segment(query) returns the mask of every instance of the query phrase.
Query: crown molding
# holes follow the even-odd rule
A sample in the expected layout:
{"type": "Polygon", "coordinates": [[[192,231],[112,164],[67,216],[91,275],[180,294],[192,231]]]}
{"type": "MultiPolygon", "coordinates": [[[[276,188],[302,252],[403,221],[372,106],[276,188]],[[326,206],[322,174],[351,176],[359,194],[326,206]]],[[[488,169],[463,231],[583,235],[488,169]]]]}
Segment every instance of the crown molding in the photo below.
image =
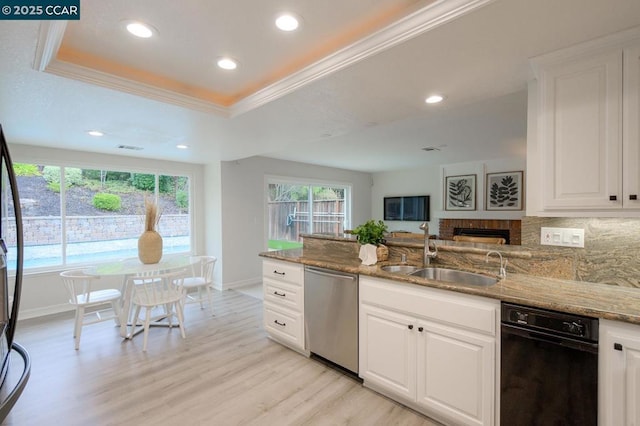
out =
{"type": "Polygon", "coordinates": [[[57,60],[56,56],[61,45],[67,21],[42,21],[34,61],[34,69],[108,88],[204,112],[211,113],[227,118],[235,117],[280,98],[304,86],[356,63],[369,57],[413,38],[494,1],[495,0],[438,0],[368,36],[250,95],[228,107],[208,101],[74,64],[57,60]]]}
{"type": "Polygon", "coordinates": [[[48,21],[42,21],[40,26],[33,67],[36,71],[45,71],[48,66],[54,59],[60,47],[68,21],[58,20],[50,20],[48,21]]]}
{"type": "Polygon", "coordinates": [[[93,69],[53,59],[46,68],[46,72],[56,75],[69,78],[131,94],[146,97],[154,100],[179,106],[207,113],[213,113],[225,118],[230,118],[230,109],[215,103],[143,83],[93,69]]]}

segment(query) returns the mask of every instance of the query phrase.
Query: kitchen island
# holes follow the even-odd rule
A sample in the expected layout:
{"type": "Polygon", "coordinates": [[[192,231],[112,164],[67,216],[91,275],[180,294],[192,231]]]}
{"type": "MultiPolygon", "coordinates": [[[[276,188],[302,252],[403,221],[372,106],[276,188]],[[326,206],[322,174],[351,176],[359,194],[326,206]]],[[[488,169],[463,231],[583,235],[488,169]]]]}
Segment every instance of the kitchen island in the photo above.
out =
{"type": "MultiPolygon", "coordinates": [[[[359,275],[359,375],[366,386],[446,424],[467,425],[500,425],[502,335],[501,330],[501,302],[598,319],[595,328],[600,337],[596,357],[588,370],[598,378],[590,383],[597,388],[597,395],[580,402],[597,406],[598,425],[632,424],[640,418],[638,403],[640,397],[640,354],[640,289],[615,285],[587,282],[546,276],[567,269],[565,259],[523,246],[502,246],[437,240],[438,254],[428,267],[455,269],[496,277],[502,264],[496,256],[488,257],[487,252],[498,251],[508,260],[506,277],[489,286],[483,286],[435,280],[385,270],[384,266],[401,264],[401,259],[421,269],[423,241],[411,238],[387,240],[389,259],[370,266],[363,265],[358,257],[359,246],[352,235],[305,235],[302,249],[262,252],[265,296],[265,327],[273,338],[308,356],[310,352],[305,341],[305,306],[299,302],[304,294],[304,267],[310,266],[359,275]],[[282,281],[277,300],[270,294],[277,279],[282,281]],[[288,309],[284,304],[289,302],[295,309],[288,309]]],[[[571,406],[572,392],[565,392],[562,406],[571,406]]],[[[582,321],[563,323],[568,327],[583,328],[582,321]]],[[[563,373],[552,376],[559,380],[572,380],[563,373]]],[[[568,355],[566,367],[571,366],[573,357],[568,355]]],[[[519,356],[523,361],[527,364],[528,356],[519,356]]]]}

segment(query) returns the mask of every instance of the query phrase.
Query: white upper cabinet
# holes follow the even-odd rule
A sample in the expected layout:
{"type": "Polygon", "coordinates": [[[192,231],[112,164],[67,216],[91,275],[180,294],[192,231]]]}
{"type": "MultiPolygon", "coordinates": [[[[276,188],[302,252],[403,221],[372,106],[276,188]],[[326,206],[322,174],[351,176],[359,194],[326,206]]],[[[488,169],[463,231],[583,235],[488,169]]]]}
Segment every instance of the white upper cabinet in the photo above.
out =
{"type": "Polygon", "coordinates": [[[640,208],[640,41],[634,46],[623,50],[624,65],[623,72],[623,113],[622,117],[623,127],[623,200],[623,205],[640,208]]]}
{"type": "Polygon", "coordinates": [[[528,185],[528,215],[561,215],[576,212],[581,215],[624,214],[634,210],[640,216],[640,145],[639,134],[640,28],[532,59],[532,63],[536,76],[536,82],[530,86],[528,150],[527,155],[528,185]]]}

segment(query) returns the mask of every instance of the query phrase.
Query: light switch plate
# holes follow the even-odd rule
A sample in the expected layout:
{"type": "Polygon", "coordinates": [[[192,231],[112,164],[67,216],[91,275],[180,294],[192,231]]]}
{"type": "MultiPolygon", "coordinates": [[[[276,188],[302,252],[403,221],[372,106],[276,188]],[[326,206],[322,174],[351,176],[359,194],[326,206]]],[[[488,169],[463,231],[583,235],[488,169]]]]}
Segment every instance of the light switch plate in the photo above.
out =
{"type": "Polygon", "coordinates": [[[541,227],[541,231],[540,240],[542,245],[546,245],[570,247],[584,248],[584,229],[574,228],[563,228],[541,227]]]}

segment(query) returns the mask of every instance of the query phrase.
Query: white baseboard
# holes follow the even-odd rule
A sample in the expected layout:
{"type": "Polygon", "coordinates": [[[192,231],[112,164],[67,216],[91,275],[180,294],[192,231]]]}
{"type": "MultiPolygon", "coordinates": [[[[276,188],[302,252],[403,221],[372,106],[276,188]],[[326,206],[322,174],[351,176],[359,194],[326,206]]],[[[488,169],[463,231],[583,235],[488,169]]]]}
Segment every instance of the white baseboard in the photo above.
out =
{"type": "Polygon", "coordinates": [[[214,282],[214,288],[218,290],[225,290],[238,288],[262,283],[262,277],[258,277],[254,278],[243,280],[232,282],[222,283],[214,282]]]}
{"type": "Polygon", "coordinates": [[[18,321],[46,316],[66,312],[74,311],[76,309],[67,303],[63,304],[48,306],[40,308],[30,309],[20,309],[18,317],[18,321]]]}

